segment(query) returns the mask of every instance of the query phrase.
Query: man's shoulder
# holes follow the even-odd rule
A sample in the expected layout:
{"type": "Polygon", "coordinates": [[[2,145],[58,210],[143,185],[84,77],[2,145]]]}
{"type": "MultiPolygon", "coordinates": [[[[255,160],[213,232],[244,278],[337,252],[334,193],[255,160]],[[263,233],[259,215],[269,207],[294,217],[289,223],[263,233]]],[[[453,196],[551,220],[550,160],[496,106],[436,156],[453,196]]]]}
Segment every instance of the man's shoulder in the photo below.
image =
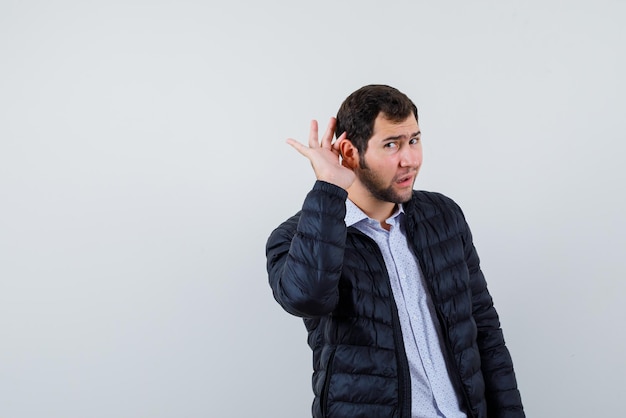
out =
{"type": "Polygon", "coordinates": [[[277,227],[273,230],[272,234],[281,233],[279,232],[285,233],[289,235],[295,234],[302,211],[298,211],[298,212],[284,221],[277,227]]]}
{"type": "Polygon", "coordinates": [[[437,192],[418,190],[420,191],[414,191],[412,199],[407,204],[406,209],[410,225],[414,226],[423,222],[441,222],[449,227],[455,224],[458,228],[462,228],[465,223],[465,217],[459,205],[451,198],[441,193],[437,192]]]}
{"type": "Polygon", "coordinates": [[[430,205],[441,208],[458,209],[459,207],[455,201],[449,197],[441,193],[437,192],[421,190],[414,190],[412,200],[411,198],[411,203],[417,207],[422,206],[426,206],[430,205]]]}

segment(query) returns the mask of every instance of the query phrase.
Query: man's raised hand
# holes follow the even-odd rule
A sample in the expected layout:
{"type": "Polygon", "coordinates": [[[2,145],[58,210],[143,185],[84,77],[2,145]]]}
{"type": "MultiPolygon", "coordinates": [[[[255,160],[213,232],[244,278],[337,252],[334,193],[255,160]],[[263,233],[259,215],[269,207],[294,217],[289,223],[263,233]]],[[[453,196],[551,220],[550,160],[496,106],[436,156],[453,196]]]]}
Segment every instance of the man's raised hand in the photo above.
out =
{"type": "Polygon", "coordinates": [[[345,189],[349,188],[355,180],[355,175],[353,171],[341,164],[341,157],[339,149],[341,142],[347,140],[345,131],[333,144],[332,140],[335,130],[336,124],[336,120],[333,116],[330,120],[327,128],[321,140],[318,139],[318,124],[316,120],[311,121],[308,147],[291,138],[287,139],[287,143],[297,150],[301,154],[308,158],[314,170],[317,179],[323,181],[334,184],[345,189]]]}

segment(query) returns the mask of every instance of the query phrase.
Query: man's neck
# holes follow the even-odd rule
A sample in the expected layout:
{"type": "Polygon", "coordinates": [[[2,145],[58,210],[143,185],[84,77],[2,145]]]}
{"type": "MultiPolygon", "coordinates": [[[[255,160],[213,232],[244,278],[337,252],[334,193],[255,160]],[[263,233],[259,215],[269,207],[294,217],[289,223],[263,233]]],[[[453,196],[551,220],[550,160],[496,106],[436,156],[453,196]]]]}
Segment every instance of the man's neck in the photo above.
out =
{"type": "Polygon", "coordinates": [[[351,188],[348,191],[348,198],[367,215],[367,216],[380,222],[384,228],[386,224],[385,221],[392,215],[396,207],[396,204],[392,202],[382,201],[376,198],[369,193],[369,191],[359,190],[359,188],[351,188]]]}

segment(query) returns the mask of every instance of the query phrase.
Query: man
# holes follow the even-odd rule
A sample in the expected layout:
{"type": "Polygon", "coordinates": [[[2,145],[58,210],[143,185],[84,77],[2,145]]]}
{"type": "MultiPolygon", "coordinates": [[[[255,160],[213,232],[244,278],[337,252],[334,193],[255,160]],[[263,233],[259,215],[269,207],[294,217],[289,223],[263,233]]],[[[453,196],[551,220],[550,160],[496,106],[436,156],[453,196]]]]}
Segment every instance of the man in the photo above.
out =
{"type": "Polygon", "coordinates": [[[287,142],[311,161],[317,180],[305,199],[302,210],[274,230],[267,242],[267,268],[274,297],[287,312],[302,317],[308,331],[308,342],[313,352],[313,389],[315,396],[312,409],[314,417],[372,418],[387,417],[525,417],[512,364],[472,240],[471,233],[460,209],[452,200],[440,194],[412,189],[422,162],[421,135],[416,107],[406,95],[387,85],[368,85],[352,93],[344,102],[319,141],[317,121],[311,123],[308,147],[291,138],[287,142]]]}

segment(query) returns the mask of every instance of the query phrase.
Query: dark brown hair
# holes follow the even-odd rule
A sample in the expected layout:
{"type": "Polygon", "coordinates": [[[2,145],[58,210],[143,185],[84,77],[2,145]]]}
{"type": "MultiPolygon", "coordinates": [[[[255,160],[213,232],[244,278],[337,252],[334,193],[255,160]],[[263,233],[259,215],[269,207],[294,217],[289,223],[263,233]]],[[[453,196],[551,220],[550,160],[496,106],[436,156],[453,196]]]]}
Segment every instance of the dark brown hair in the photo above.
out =
{"type": "Polygon", "coordinates": [[[410,116],[412,111],[417,121],[418,117],[417,107],[405,94],[394,88],[386,85],[367,85],[357,90],[348,96],[341,105],[337,114],[336,136],[339,137],[343,132],[347,132],[347,137],[357,149],[362,156],[367,149],[367,144],[373,133],[375,120],[382,111],[385,118],[391,121],[400,122],[410,116]]]}

